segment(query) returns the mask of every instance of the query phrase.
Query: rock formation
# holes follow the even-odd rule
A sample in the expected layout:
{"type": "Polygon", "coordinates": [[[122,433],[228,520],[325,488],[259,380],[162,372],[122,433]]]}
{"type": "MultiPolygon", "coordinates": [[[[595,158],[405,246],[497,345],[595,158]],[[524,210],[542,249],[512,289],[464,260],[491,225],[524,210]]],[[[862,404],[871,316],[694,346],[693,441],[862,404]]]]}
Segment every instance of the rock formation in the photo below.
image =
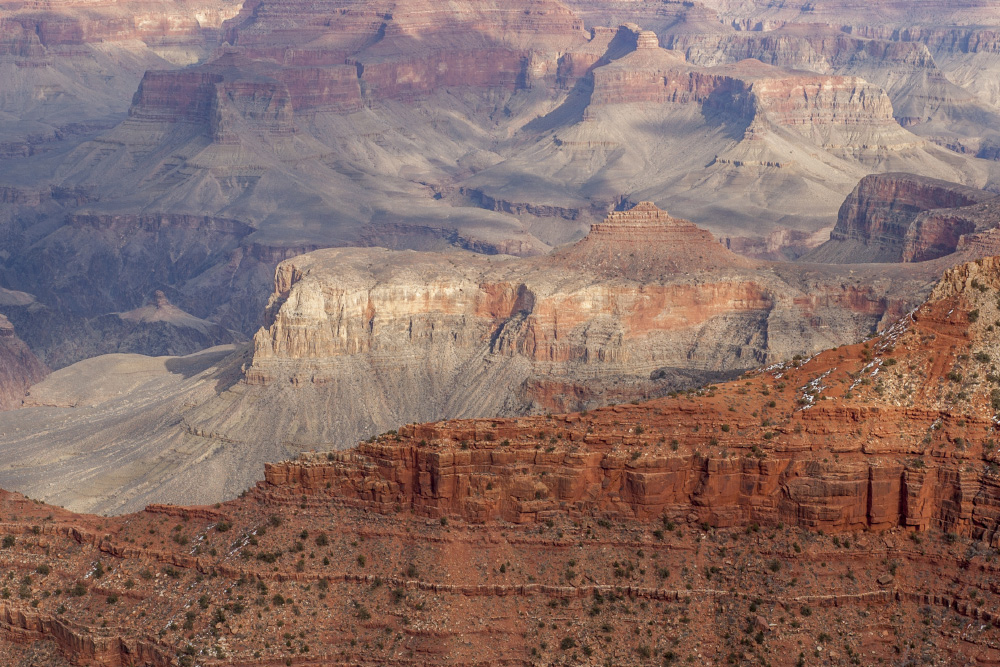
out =
{"type": "MultiPolygon", "coordinates": [[[[867,173],[902,170],[977,187],[995,187],[1000,170],[988,157],[996,152],[996,92],[978,70],[992,71],[988,14],[979,27],[946,28],[931,8],[907,32],[900,16],[862,23],[847,21],[854,5],[772,10],[741,4],[478,0],[460,5],[414,0],[263,2],[243,5],[200,3],[40,7],[13,5],[5,20],[0,77],[14,82],[0,97],[0,235],[8,252],[0,268],[4,287],[31,293],[58,318],[91,320],[140,307],[158,288],[191,315],[248,336],[256,330],[276,262],[311,249],[360,245],[438,251],[450,248],[529,256],[578,239],[610,210],[640,200],[656,201],[730,242],[734,250],[769,259],[798,258],[824,237],[843,198],[867,173]],[[91,271],[113,275],[114,291],[92,282],[91,271]],[[67,249],[79,250],[86,262],[67,260],[67,249]]],[[[72,344],[35,318],[16,321],[22,336],[53,366],[73,361],[72,344]]]]}
{"type": "MultiPolygon", "coordinates": [[[[684,51],[661,49],[654,34],[626,24],[610,42],[605,56],[592,60],[590,50],[572,54],[572,64],[593,62],[586,74],[578,74],[568,101],[535,125],[553,132],[553,140],[481,171],[465,181],[465,187],[477,193],[480,201],[510,201],[516,192],[564,209],[586,210],[583,199],[611,202],[625,189],[633,200],[670,201],[670,207],[720,236],[743,236],[750,228],[758,239],[790,231],[786,221],[794,220],[794,231],[807,239],[830,222],[829,214],[865,173],[896,168],[982,185],[991,179],[993,166],[974,162],[957,169],[954,155],[899,127],[890,98],[883,90],[846,69],[844,76],[827,68],[815,73],[788,69],[797,63],[778,60],[780,67],[752,59],[683,59],[684,51]],[[579,190],[562,181],[560,174],[579,174],[583,168],[587,186],[579,190]],[[634,39],[635,48],[623,54],[617,50],[634,39]],[[706,202],[711,200],[714,215],[706,215],[706,202]],[[532,183],[525,183],[525,173],[534,175],[532,183]]],[[[592,43],[606,38],[595,28],[592,43]]]]}
{"type": "Polygon", "coordinates": [[[236,15],[239,3],[208,0],[204,2],[131,0],[120,3],[63,2],[57,3],[28,3],[5,0],[0,5],[0,73],[5,85],[0,97],[0,157],[11,159],[65,149],[60,144],[75,143],[117,123],[146,68],[171,68],[190,64],[206,57],[219,42],[223,21],[236,15]]]}
{"type": "Polygon", "coordinates": [[[998,347],[1000,259],[988,258],[948,270],[926,303],[868,342],[824,352],[803,362],[781,363],[750,374],[743,380],[709,387],[687,396],[558,417],[463,421],[408,426],[339,455],[305,455],[301,461],[268,466],[265,488],[278,487],[292,499],[301,491],[358,499],[376,508],[406,507],[430,517],[459,515],[468,521],[534,522],[554,511],[587,517],[610,505],[628,516],[654,518],[666,514],[718,526],[788,523],[832,531],[902,527],[932,528],[967,535],[994,545],[1000,540],[994,496],[1000,492],[988,465],[997,454],[993,436],[998,394],[994,360],[998,347]],[[547,446],[550,433],[558,446],[547,446]]]}
{"type": "Polygon", "coordinates": [[[995,589],[999,483],[995,437],[1000,261],[992,257],[948,270],[927,301],[875,338],[754,371],[740,379],[661,399],[562,415],[413,424],[372,438],[349,452],[310,453],[266,467],[265,479],[237,499],[212,506],[151,505],[139,513],[113,518],[78,515],[7,492],[0,493],[0,562],[12,574],[0,609],[1,653],[6,661],[45,659],[53,664],[192,664],[204,660],[253,665],[304,662],[380,664],[393,659],[449,664],[555,661],[667,662],[807,661],[808,654],[872,664],[918,653],[924,661],[966,664],[996,660],[1000,605],[995,589]]]}
{"type": "Polygon", "coordinates": [[[14,328],[8,319],[0,315],[0,410],[19,407],[29,387],[44,378],[50,372],[31,351],[27,345],[16,336],[14,328]]]}
{"type": "Polygon", "coordinates": [[[996,194],[963,186],[959,184],[908,174],[891,173],[864,177],[842,206],[829,242],[808,256],[813,261],[879,262],[922,261],[945,256],[960,250],[974,250],[983,256],[995,254],[996,250],[983,246],[984,240],[997,226],[1000,219],[995,215],[1000,208],[1000,199],[996,194]]]}
{"type": "MultiPolygon", "coordinates": [[[[664,395],[675,389],[723,379],[760,364],[855,341],[910,309],[941,263],[848,271],[819,266],[758,263],[736,255],[694,225],[643,202],[628,211],[613,213],[581,241],[542,258],[491,257],[467,252],[423,253],[377,249],[326,249],[281,262],[263,326],[254,337],[253,349],[221,349],[187,357],[151,359],[128,354],[99,357],[64,368],[31,390],[26,410],[0,418],[0,459],[10,466],[0,473],[0,485],[79,510],[113,512],[135,510],[150,502],[213,502],[233,495],[255,480],[260,465],[306,449],[335,450],[406,423],[456,417],[515,416],[534,412],[579,409],[664,395]]],[[[149,320],[143,327],[185,323],[186,315],[156,323],[160,310],[148,306],[124,317],[149,320]]]]}

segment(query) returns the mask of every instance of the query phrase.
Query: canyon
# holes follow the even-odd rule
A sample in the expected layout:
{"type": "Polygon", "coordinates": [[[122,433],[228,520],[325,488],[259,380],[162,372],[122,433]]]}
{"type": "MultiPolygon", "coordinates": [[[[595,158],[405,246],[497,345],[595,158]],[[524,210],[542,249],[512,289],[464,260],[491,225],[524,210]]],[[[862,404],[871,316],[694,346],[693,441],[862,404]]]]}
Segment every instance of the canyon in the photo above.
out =
{"type": "MultiPolygon", "coordinates": [[[[335,450],[408,423],[459,417],[513,416],[594,408],[612,402],[629,402],[728,378],[758,366],[852,342],[886,326],[919,303],[941,269],[957,261],[953,256],[913,264],[835,266],[763,262],[736,255],[700,228],[645,202],[596,224],[585,238],[543,257],[490,256],[463,251],[440,253],[348,248],[318,250],[283,261],[276,272],[273,292],[251,346],[238,343],[184,356],[147,357],[122,353],[96,357],[62,368],[32,387],[22,409],[0,414],[0,486],[81,511],[112,513],[137,510],[151,502],[218,502],[252,485],[264,464],[308,449],[335,450]]],[[[146,310],[147,326],[162,324],[146,310]]]]}
{"type": "Polygon", "coordinates": [[[35,297],[33,313],[0,306],[41,360],[55,369],[107,351],[194,353],[193,333],[181,329],[172,343],[156,332],[129,333],[107,324],[112,316],[154,304],[157,290],[188,315],[215,325],[205,344],[225,344],[255,334],[278,262],[318,248],[366,246],[435,251],[459,248],[487,254],[539,255],[585,236],[589,225],[639,201],[652,201],[730,241],[730,248],[759,259],[786,260],[805,256],[824,241],[844,197],[868,174],[901,171],[995,192],[997,107],[988,12],[973,3],[956,14],[959,24],[938,29],[933,8],[913,17],[891,12],[875,20],[851,3],[764,10],[753,3],[478,1],[458,7],[419,0],[291,2],[76,5],[37,10],[11,2],[4,15],[3,78],[17,83],[0,100],[6,157],[0,165],[0,236],[4,241],[0,285],[35,297]],[[72,340],[80,330],[93,333],[85,343],[72,340]]]}
{"type": "Polygon", "coordinates": [[[830,664],[992,664],[1000,662],[1000,444],[1000,24],[993,1],[626,0],[148,0],[31,2],[0,0],[0,663],[21,667],[253,665],[830,664]]]}
{"type": "Polygon", "coordinates": [[[950,268],[922,304],[870,339],[751,371],[740,378],[649,401],[556,415],[459,420],[406,425],[341,452],[312,452],[266,466],[263,479],[235,500],[204,506],[150,505],[140,512],[112,518],[74,513],[3,491],[0,560],[8,573],[0,624],[3,656],[15,664],[44,660],[50,665],[382,663],[391,659],[429,664],[573,662],[803,662],[822,658],[832,663],[908,659],[964,665],[996,659],[997,445],[995,441],[1000,260],[988,258],[950,268]]]}

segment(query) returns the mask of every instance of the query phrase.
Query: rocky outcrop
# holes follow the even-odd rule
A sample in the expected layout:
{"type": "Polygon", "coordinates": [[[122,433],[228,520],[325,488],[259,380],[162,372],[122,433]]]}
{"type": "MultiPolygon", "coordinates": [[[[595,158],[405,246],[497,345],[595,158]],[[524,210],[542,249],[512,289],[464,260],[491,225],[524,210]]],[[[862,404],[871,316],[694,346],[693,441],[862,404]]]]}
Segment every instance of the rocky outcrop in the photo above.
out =
{"type": "Polygon", "coordinates": [[[301,460],[268,466],[262,492],[294,503],[301,493],[333,497],[349,504],[389,513],[405,508],[429,517],[456,516],[471,522],[534,523],[563,512],[573,519],[596,515],[650,519],[666,515],[722,526],[790,523],[821,530],[846,531],[903,527],[954,532],[993,544],[1000,543],[1000,482],[982,464],[994,461],[995,376],[984,379],[973,369],[988,368],[1000,340],[991,323],[998,306],[993,297],[1000,286],[1000,260],[991,258],[955,268],[944,275],[928,302],[870,342],[820,354],[804,364],[781,364],[750,375],[749,380],[710,387],[693,401],[688,398],[662,400],[639,406],[626,405],[562,417],[470,421],[407,426],[346,453],[304,455],[301,460]]]}
{"type": "Polygon", "coordinates": [[[284,662],[381,664],[412,652],[424,664],[507,664],[578,656],[620,663],[643,662],[656,651],[670,664],[681,653],[715,663],[737,660],[747,646],[793,656],[807,641],[837,661],[841,651],[875,662],[897,656],[897,644],[926,643],[920,654],[937,662],[989,662],[1000,656],[992,638],[1000,624],[994,552],[1000,542],[1000,482],[994,438],[998,379],[990,366],[999,349],[1000,258],[989,258],[948,270],[926,302],[875,338],[754,371],[741,378],[653,401],[561,415],[412,424],[374,437],[347,452],[312,452],[266,467],[265,479],[233,500],[210,507],[153,506],[122,518],[81,515],[0,491],[0,561],[18,590],[0,605],[0,658],[10,661],[52,645],[45,662],[111,666],[217,660],[261,666],[284,662]],[[642,634],[613,631],[634,626],[639,612],[647,612],[642,634]],[[829,628],[844,630],[834,645],[829,628]]]}
{"type": "MultiPolygon", "coordinates": [[[[218,33],[224,21],[236,15],[239,6],[231,3],[205,2],[199,6],[192,3],[155,3],[139,0],[123,5],[94,5],[87,3],[62,3],[55,12],[43,6],[26,6],[22,3],[5,2],[7,13],[0,25],[6,38],[17,44],[13,38],[45,48],[136,40],[152,44],[182,45],[187,43],[199,45],[204,42],[207,33],[218,33]]],[[[18,49],[19,56],[32,49],[28,45],[18,49]]]]}
{"type": "Polygon", "coordinates": [[[590,233],[581,241],[554,254],[559,261],[616,277],[626,277],[641,280],[649,276],[693,272],[702,272],[754,267],[753,262],[736,255],[716,241],[712,234],[688,221],[673,217],[650,202],[640,202],[627,210],[611,212],[604,222],[592,225],[590,233]]]}
{"type": "MultiPolygon", "coordinates": [[[[698,227],[644,203],[595,225],[590,237],[546,256],[519,258],[458,252],[432,253],[365,248],[317,250],[282,262],[274,275],[274,291],[252,349],[153,359],[123,355],[101,357],[64,368],[32,391],[31,406],[13,419],[0,419],[0,430],[17,435],[0,442],[0,460],[8,464],[0,483],[73,508],[112,513],[131,510],[150,502],[178,501],[217,502],[254,482],[262,464],[305,449],[340,450],[359,439],[409,423],[461,417],[494,417],[579,409],[660,396],[678,389],[726,379],[762,363],[852,342],[912,308],[911,296],[927,286],[934,263],[915,264],[906,271],[861,269],[852,273],[825,267],[756,263],[734,254],[698,227]],[[126,465],[107,465],[126,455],[126,465]]],[[[166,304],[147,305],[115,321],[149,330],[189,319],[166,304]]]]}
{"type": "Polygon", "coordinates": [[[594,71],[594,91],[588,113],[603,105],[641,103],[697,104],[707,112],[741,119],[748,124],[747,139],[769,127],[787,129],[809,137],[822,136],[820,146],[841,156],[864,157],[864,151],[874,148],[867,140],[878,137],[877,142],[884,145],[913,143],[913,139],[904,139],[894,118],[892,105],[884,92],[858,77],[812,75],[765,65],[752,58],[734,64],[704,69],[691,67],[678,53],[659,49],[653,38],[653,44],[594,71]]]}
{"type": "Polygon", "coordinates": [[[873,262],[923,261],[951,254],[959,248],[963,236],[995,227],[996,223],[986,212],[996,206],[989,201],[998,198],[996,194],[944,181],[908,174],[891,173],[864,177],[839,210],[837,223],[827,244],[809,256],[815,259],[829,258],[837,261],[838,247],[847,262],[873,262]]]}
{"type": "MultiPolygon", "coordinates": [[[[643,201],[626,212],[612,212],[604,223],[595,224],[587,238],[544,259],[490,261],[472,256],[454,258],[353,250],[320,251],[283,263],[278,269],[266,327],[256,334],[254,360],[246,375],[250,384],[268,384],[278,381],[329,383],[339,376],[347,359],[407,359],[423,365],[428,358],[458,361],[450,372],[481,373],[474,368],[492,358],[532,363],[538,372],[563,374],[573,366],[592,382],[595,373],[645,377],[660,367],[696,367],[706,371],[723,371],[764,362],[776,352],[815,338],[818,330],[795,342],[769,336],[765,348],[755,332],[736,333],[749,323],[800,317],[797,288],[762,274],[752,262],[729,251],[706,232],[643,201]]],[[[836,318],[862,318],[847,328],[852,331],[875,311],[841,311],[836,298],[808,306],[836,318]]]]}
{"type": "Polygon", "coordinates": [[[355,68],[349,65],[318,67],[280,67],[272,63],[249,61],[235,52],[194,70],[147,71],[133,99],[129,114],[136,121],[175,122],[192,122],[205,124],[215,141],[222,143],[237,143],[236,133],[244,122],[272,136],[280,136],[294,131],[293,115],[329,111],[347,114],[361,109],[361,91],[355,68]]]}
{"type": "Polygon", "coordinates": [[[776,66],[798,70],[826,73],[859,66],[865,62],[905,69],[934,69],[933,58],[926,47],[917,43],[906,43],[850,34],[821,24],[789,24],[777,29],[708,33],[681,32],[664,34],[665,47],[684,52],[689,61],[701,65],[713,65],[723,61],[738,61],[751,58],[776,66]]]}
{"type": "Polygon", "coordinates": [[[44,378],[49,372],[48,368],[35,356],[27,345],[16,336],[13,326],[7,318],[0,314],[0,410],[19,407],[29,387],[44,378]]]}
{"type": "Polygon", "coordinates": [[[130,114],[138,118],[209,118],[209,109],[230,106],[261,121],[261,99],[273,105],[276,95],[287,99],[296,115],[327,111],[344,114],[361,110],[364,97],[368,102],[424,96],[444,87],[466,87],[508,90],[526,86],[534,78],[554,75],[556,54],[548,52],[560,46],[584,42],[581,22],[562,6],[548,0],[533,0],[518,8],[485,0],[458,11],[421,0],[402,3],[372,3],[356,12],[339,12],[335,2],[328,7],[298,3],[257,3],[230,23],[225,36],[229,45],[221,56],[194,70],[147,72],[130,114]],[[310,17],[329,14],[337,18],[314,23],[310,17]],[[328,45],[309,45],[314,40],[328,45]]]}

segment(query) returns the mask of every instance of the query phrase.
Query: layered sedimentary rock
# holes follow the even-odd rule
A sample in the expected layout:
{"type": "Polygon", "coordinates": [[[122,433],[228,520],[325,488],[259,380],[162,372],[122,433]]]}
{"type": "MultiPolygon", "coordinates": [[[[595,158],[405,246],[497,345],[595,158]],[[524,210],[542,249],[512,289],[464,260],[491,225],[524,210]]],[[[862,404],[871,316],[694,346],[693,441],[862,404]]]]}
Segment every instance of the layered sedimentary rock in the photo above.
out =
{"type": "Polygon", "coordinates": [[[999,221],[995,214],[999,202],[996,194],[963,186],[959,184],[907,174],[892,173],[864,177],[843,204],[829,242],[808,257],[821,261],[877,262],[922,261],[947,255],[970,246],[963,238],[995,229],[999,221]]]}
{"type": "Polygon", "coordinates": [[[997,388],[993,360],[1000,346],[993,322],[1000,313],[995,297],[1000,287],[1000,259],[988,258],[947,271],[927,302],[871,341],[822,353],[803,363],[783,363],[751,374],[744,380],[699,390],[697,398],[664,399],[638,406],[626,405],[562,417],[464,421],[408,426],[339,455],[307,455],[300,461],[268,466],[266,489],[334,495],[385,510],[401,506],[429,516],[457,515],[468,521],[534,522],[554,511],[580,517],[608,510],[638,517],[678,516],[722,526],[784,522],[827,530],[885,529],[895,527],[936,528],[996,544],[1000,486],[987,465],[997,456],[993,435],[997,388]]]}
{"type": "MultiPolygon", "coordinates": [[[[771,234],[791,231],[809,237],[830,221],[819,212],[833,209],[866,172],[903,168],[930,175],[984,185],[990,179],[991,166],[974,162],[959,168],[954,155],[900,127],[887,92],[848,69],[821,68],[817,73],[792,70],[798,63],[776,59],[780,66],[728,56],[715,60],[686,58],[682,51],[661,48],[656,33],[625,24],[609,42],[607,56],[595,59],[584,77],[579,75],[567,101],[536,125],[554,132],[553,140],[490,167],[465,181],[485,201],[510,201],[516,191],[558,207],[584,210],[583,199],[613,202],[620,189],[629,188],[631,200],[670,201],[671,208],[724,236],[740,237],[750,228],[760,241],[771,234]],[[583,189],[570,188],[561,175],[579,175],[581,168],[587,179],[583,189]],[[612,47],[633,41],[636,47],[622,54],[612,47]],[[707,201],[716,215],[705,216],[707,201]],[[534,182],[525,184],[525,173],[534,175],[534,182]]],[[[572,62],[588,63],[591,52],[584,50],[572,62]]],[[[595,28],[592,43],[603,37],[595,28]]]]}
{"type": "MultiPolygon", "coordinates": [[[[894,120],[892,104],[882,90],[857,77],[828,76],[823,77],[771,67],[751,58],[731,65],[706,69],[693,69],[674,54],[655,65],[643,59],[644,49],[638,49],[635,53],[595,72],[591,110],[603,105],[648,102],[661,103],[696,104],[710,112],[748,118],[747,139],[754,139],[754,133],[763,134],[769,126],[789,130],[804,135],[834,155],[864,161],[879,158],[879,150],[907,148],[920,143],[915,138],[902,131],[894,120]]],[[[652,53],[671,54],[658,48],[654,40],[652,53]]],[[[772,166],[783,166],[779,157],[772,166]]]]}
{"type": "Polygon", "coordinates": [[[754,263],[733,253],[718,243],[710,232],[699,228],[689,221],[676,218],[649,202],[641,202],[628,210],[611,212],[604,222],[592,225],[589,234],[579,242],[554,254],[560,263],[605,273],[613,277],[626,277],[634,279],[695,271],[704,272],[752,268],[754,263]]]}
{"type": "Polygon", "coordinates": [[[668,30],[664,36],[665,45],[684,52],[689,61],[702,65],[713,65],[753,58],[772,65],[820,73],[862,77],[869,83],[883,88],[892,102],[890,114],[905,127],[950,148],[975,153],[995,135],[997,112],[995,105],[954,84],[938,66],[927,45],[918,42],[866,36],[864,32],[837,28],[821,24],[786,24],[776,28],[709,33],[675,32],[668,30]]]}
{"type": "Polygon", "coordinates": [[[441,253],[394,252],[381,249],[327,249],[285,260],[276,271],[274,293],[252,348],[153,360],[121,354],[66,367],[32,390],[28,409],[0,421],[0,430],[16,434],[0,446],[2,460],[11,462],[0,483],[76,509],[113,512],[135,509],[149,502],[192,500],[211,503],[241,490],[255,479],[254,467],[304,449],[341,449],[361,438],[411,422],[466,416],[522,415],[531,412],[582,408],[661,395],[680,387],[722,379],[762,363],[855,340],[906,311],[937,268],[934,262],[873,272],[756,263],[733,253],[697,227],[645,203],[612,215],[581,242],[541,258],[492,257],[463,252],[441,253]]]}
{"type": "MultiPolygon", "coordinates": [[[[267,324],[255,337],[254,361],[246,373],[249,383],[335,384],[351,358],[370,358],[450,366],[450,373],[472,372],[468,364],[491,363],[490,357],[507,359],[521,373],[564,376],[572,366],[584,377],[605,375],[612,367],[616,376],[641,378],[665,366],[717,371],[750,366],[789,354],[807,340],[821,350],[827,335],[856,336],[876,320],[903,307],[867,288],[832,288],[842,277],[805,277],[820,298],[803,298],[804,275],[775,276],[765,267],[732,253],[706,232],[644,201],[626,212],[614,212],[581,241],[541,259],[491,259],[473,256],[428,256],[380,251],[324,250],[291,260],[279,266],[267,324]],[[759,327],[798,320],[824,322],[837,321],[837,334],[827,325],[805,328],[785,341],[778,332],[759,337],[759,327]],[[536,365],[532,371],[520,365],[522,360],[536,365]]],[[[428,384],[446,390],[454,383],[438,378],[428,384]]],[[[432,403],[434,393],[421,395],[421,401],[432,403]]]]}
{"type": "Polygon", "coordinates": [[[106,129],[118,121],[145,69],[177,67],[201,60],[220,42],[222,22],[236,15],[240,4],[232,2],[150,2],[136,0],[124,3],[62,2],[57,4],[9,2],[0,3],[0,68],[5,84],[0,97],[0,109],[6,114],[0,124],[0,154],[10,159],[55,150],[61,142],[74,142],[91,135],[95,129],[106,129]]]}
{"type": "Polygon", "coordinates": [[[4,537],[0,560],[18,589],[0,605],[0,656],[100,665],[194,663],[197,659],[251,665],[301,661],[382,664],[400,655],[428,664],[519,663],[541,661],[677,662],[765,661],[779,655],[806,662],[804,644],[836,661],[844,654],[868,662],[888,661],[917,645],[924,660],[954,664],[996,661],[1000,605],[995,589],[1000,497],[994,429],[996,410],[1000,261],[992,257],[947,271],[927,302],[872,339],[755,371],[740,379],[653,401],[545,417],[464,420],[406,425],[344,452],[312,453],[266,467],[265,479],[237,499],[211,506],[150,505],[142,512],[114,519],[75,514],[7,492],[0,493],[4,537]]]}
{"type": "MultiPolygon", "coordinates": [[[[251,256],[285,257],[313,248],[357,245],[434,250],[459,247],[489,254],[534,255],[582,237],[588,226],[624,202],[652,200],[732,241],[731,248],[770,258],[802,255],[829,226],[843,197],[867,172],[903,169],[978,187],[996,182],[996,165],[973,157],[997,144],[980,129],[997,125],[988,108],[962,101],[934,64],[935,48],[898,36],[863,35],[838,27],[762,22],[760,26],[729,18],[730,9],[680,3],[507,2],[484,0],[459,5],[410,0],[351,3],[254,2],[242,8],[200,4],[136,9],[134,23],[117,8],[101,6],[78,20],[56,22],[49,11],[22,11],[67,30],[18,23],[8,51],[18,63],[56,49],[82,49],[91,55],[86,75],[70,88],[64,75],[30,86],[32,105],[73,110],[88,120],[33,126],[35,107],[3,106],[24,123],[0,170],[0,234],[11,255],[3,261],[4,285],[34,294],[55,314],[91,319],[134,309],[159,288],[188,313],[249,336],[258,328],[274,264],[251,256]],[[206,238],[203,263],[166,251],[157,241],[130,230],[128,242],[66,228],[66,221],[152,219],[239,222],[240,233],[206,238]],[[90,282],[80,263],[62,262],[68,242],[88,247],[87,256],[109,255],[122,289],[110,292],[90,282]],[[155,246],[153,281],[132,262],[117,262],[124,245],[146,261],[145,244],[155,246]],[[108,55],[128,43],[140,50],[125,62],[107,62],[108,55]],[[87,96],[114,83],[115,102],[87,96]],[[897,120],[939,144],[932,144],[898,125],[897,120]],[[109,83],[97,73],[123,70],[109,83]],[[237,284],[233,297],[216,299],[237,284]]],[[[46,359],[69,345],[22,320],[17,326],[46,359]]],[[[185,248],[199,240],[191,225],[179,225],[190,238],[173,240],[185,248]]]]}
{"type": "Polygon", "coordinates": [[[13,326],[7,318],[0,315],[0,410],[19,407],[29,387],[44,378],[49,371],[24,342],[17,337],[13,326]]]}

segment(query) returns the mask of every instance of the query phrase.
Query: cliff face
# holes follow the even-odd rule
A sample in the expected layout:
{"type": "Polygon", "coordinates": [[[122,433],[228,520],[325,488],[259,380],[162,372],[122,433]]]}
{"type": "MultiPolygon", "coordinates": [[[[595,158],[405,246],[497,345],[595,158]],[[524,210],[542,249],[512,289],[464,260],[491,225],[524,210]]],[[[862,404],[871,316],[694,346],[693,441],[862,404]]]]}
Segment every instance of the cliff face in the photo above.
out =
{"type": "Polygon", "coordinates": [[[0,64],[5,84],[0,100],[0,107],[8,115],[0,126],[0,156],[25,157],[82,141],[98,129],[106,129],[117,123],[146,68],[166,69],[185,65],[205,58],[220,41],[222,23],[237,14],[239,3],[222,1],[190,2],[154,2],[132,0],[120,3],[63,2],[53,3],[0,2],[0,64]]]}
{"type": "MultiPolygon", "coordinates": [[[[88,320],[136,308],[158,288],[195,317],[250,335],[256,330],[274,265],[253,255],[286,256],[308,249],[358,245],[435,251],[458,247],[488,254],[535,255],[579,238],[610,209],[649,199],[731,241],[731,249],[771,258],[800,255],[817,244],[847,192],[869,171],[905,170],[978,185],[990,183],[992,166],[972,155],[989,155],[996,143],[984,128],[996,127],[995,117],[935,66],[938,49],[907,38],[849,33],[847,24],[807,25],[785,19],[746,23],[759,7],[732,8],[680,3],[508,1],[437,3],[422,0],[326,2],[253,2],[239,7],[199,2],[48,8],[12,7],[6,26],[0,76],[16,85],[0,90],[0,109],[14,118],[0,130],[0,231],[11,256],[3,261],[4,284],[36,295],[54,314],[88,320]],[[178,224],[173,251],[132,224],[155,217],[203,221],[208,232],[202,240],[190,223],[178,224]],[[122,240],[65,229],[91,217],[123,221],[134,263],[121,255],[122,240]],[[116,278],[93,282],[87,265],[66,260],[66,248],[80,244],[88,259],[107,254],[94,270],[116,278]],[[217,234],[222,220],[242,225],[231,233],[217,234]],[[201,245],[201,262],[188,250],[201,245]]],[[[969,62],[956,62],[948,76],[977,79],[969,62]]],[[[17,324],[31,341],[48,339],[25,318],[17,324]]],[[[54,339],[40,354],[73,360],[55,349],[73,343],[54,339]]]]}
{"type": "Polygon", "coordinates": [[[995,207],[996,194],[951,183],[909,174],[892,173],[865,177],[842,205],[829,243],[816,251],[815,258],[834,257],[838,248],[853,262],[923,261],[945,256],[965,247],[964,237],[979,232],[985,232],[997,226],[987,213],[995,207]]]}
{"type": "MultiPolygon", "coordinates": [[[[696,105],[705,112],[739,119],[747,124],[746,139],[760,139],[766,130],[790,131],[807,138],[834,155],[864,161],[884,157],[884,151],[911,147],[917,141],[900,128],[893,117],[893,106],[884,91],[858,77],[815,75],[768,66],[755,59],[747,59],[733,64],[703,69],[693,68],[675,53],[659,49],[654,39],[653,44],[594,71],[594,89],[587,117],[594,117],[601,106],[642,103],[696,105]]],[[[779,160],[773,166],[783,166],[779,160]]]]}
{"type": "Polygon", "coordinates": [[[375,2],[342,11],[341,3],[256,3],[226,25],[226,53],[194,70],[149,72],[133,103],[133,117],[187,118],[205,114],[210,105],[224,105],[238,96],[231,88],[250,90],[277,84],[297,114],[329,111],[344,114],[359,111],[363,103],[425,96],[442,87],[465,87],[510,90],[528,85],[531,80],[555,74],[558,50],[585,41],[581,21],[564,7],[548,0],[534,0],[516,5],[488,0],[469,4],[460,9],[422,0],[399,2],[375,2]]]}
{"type": "Polygon", "coordinates": [[[959,533],[993,545],[998,542],[1000,485],[995,475],[996,378],[991,365],[1000,345],[993,323],[1000,311],[994,297],[1000,286],[1000,260],[989,258],[948,270],[926,303],[868,342],[824,352],[800,364],[777,364],[738,381],[697,391],[697,398],[664,399],[641,405],[624,405],[560,417],[462,421],[408,426],[339,455],[304,455],[301,460],[268,466],[264,491],[293,500],[301,492],[338,497],[382,512],[405,506],[425,516],[461,516],[465,521],[534,523],[555,512],[579,518],[597,513],[648,518],[675,516],[719,526],[787,523],[830,531],[908,527],[959,533]]]}
{"type": "MultiPolygon", "coordinates": [[[[490,259],[472,256],[425,256],[377,251],[335,250],[315,252],[284,263],[278,269],[266,327],[255,335],[254,360],[246,375],[251,385],[279,381],[332,383],[349,359],[387,362],[453,364],[451,372],[480,373],[471,369],[494,358],[516,368],[528,362],[532,374],[559,376],[580,374],[580,379],[607,376],[642,378],[665,366],[723,372],[760,363],[797,346],[824,345],[820,326],[786,339],[776,331],[761,335],[774,322],[811,317],[818,323],[835,318],[847,338],[880,318],[889,306],[854,305],[845,292],[832,286],[817,286],[819,298],[806,298],[796,286],[773,277],[749,260],[739,257],[689,222],[673,218],[649,203],[641,203],[629,211],[613,213],[583,240],[544,259],[490,259]]],[[[446,390],[451,382],[431,383],[446,390]]]]}
{"type": "Polygon", "coordinates": [[[14,328],[6,317],[0,314],[0,411],[19,407],[30,386],[42,380],[49,372],[48,368],[33,354],[28,346],[16,336],[14,328]]]}
{"type": "Polygon", "coordinates": [[[4,538],[0,564],[14,573],[18,591],[0,605],[0,657],[112,667],[138,661],[157,666],[213,658],[252,666],[299,660],[379,665],[402,653],[427,664],[520,663],[542,659],[631,663],[656,654],[670,664],[681,654],[712,662],[738,661],[748,647],[794,657],[804,644],[886,662],[920,640],[924,658],[945,663],[994,661],[1000,656],[992,637],[1000,623],[1000,599],[990,582],[998,572],[992,553],[1000,541],[1000,480],[997,475],[996,414],[1000,260],[990,258],[948,270],[926,302],[879,336],[673,397],[564,415],[414,424],[372,438],[347,452],[311,453],[266,467],[265,479],[233,501],[200,507],[149,505],[143,512],[113,518],[79,515],[0,491],[4,538]],[[952,631],[956,622],[967,626],[959,640],[952,631]],[[836,641],[829,636],[831,626],[845,631],[836,641]]]}
{"type": "MultiPolygon", "coordinates": [[[[492,257],[462,252],[423,253],[354,248],[319,250],[283,261],[275,274],[275,290],[251,349],[152,360],[126,355],[103,357],[65,367],[32,391],[31,407],[0,421],[0,430],[13,435],[0,443],[0,461],[9,462],[0,483],[73,508],[105,512],[133,511],[147,502],[194,500],[211,504],[255,481],[261,465],[305,449],[339,450],[359,439],[409,423],[459,417],[509,416],[585,408],[664,395],[677,388],[719,380],[766,362],[857,340],[909,309],[936,269],[931,263],[877,272],[756,263],[734,254],[694,225],[644,202],[629,211],[613,213],[581,242],[539,258],[492,257]]],[[[114,318],[123,326],[150,328],[181,326],[192,332],[209,325],[165,303],[145,305],[114,318]]]]}

